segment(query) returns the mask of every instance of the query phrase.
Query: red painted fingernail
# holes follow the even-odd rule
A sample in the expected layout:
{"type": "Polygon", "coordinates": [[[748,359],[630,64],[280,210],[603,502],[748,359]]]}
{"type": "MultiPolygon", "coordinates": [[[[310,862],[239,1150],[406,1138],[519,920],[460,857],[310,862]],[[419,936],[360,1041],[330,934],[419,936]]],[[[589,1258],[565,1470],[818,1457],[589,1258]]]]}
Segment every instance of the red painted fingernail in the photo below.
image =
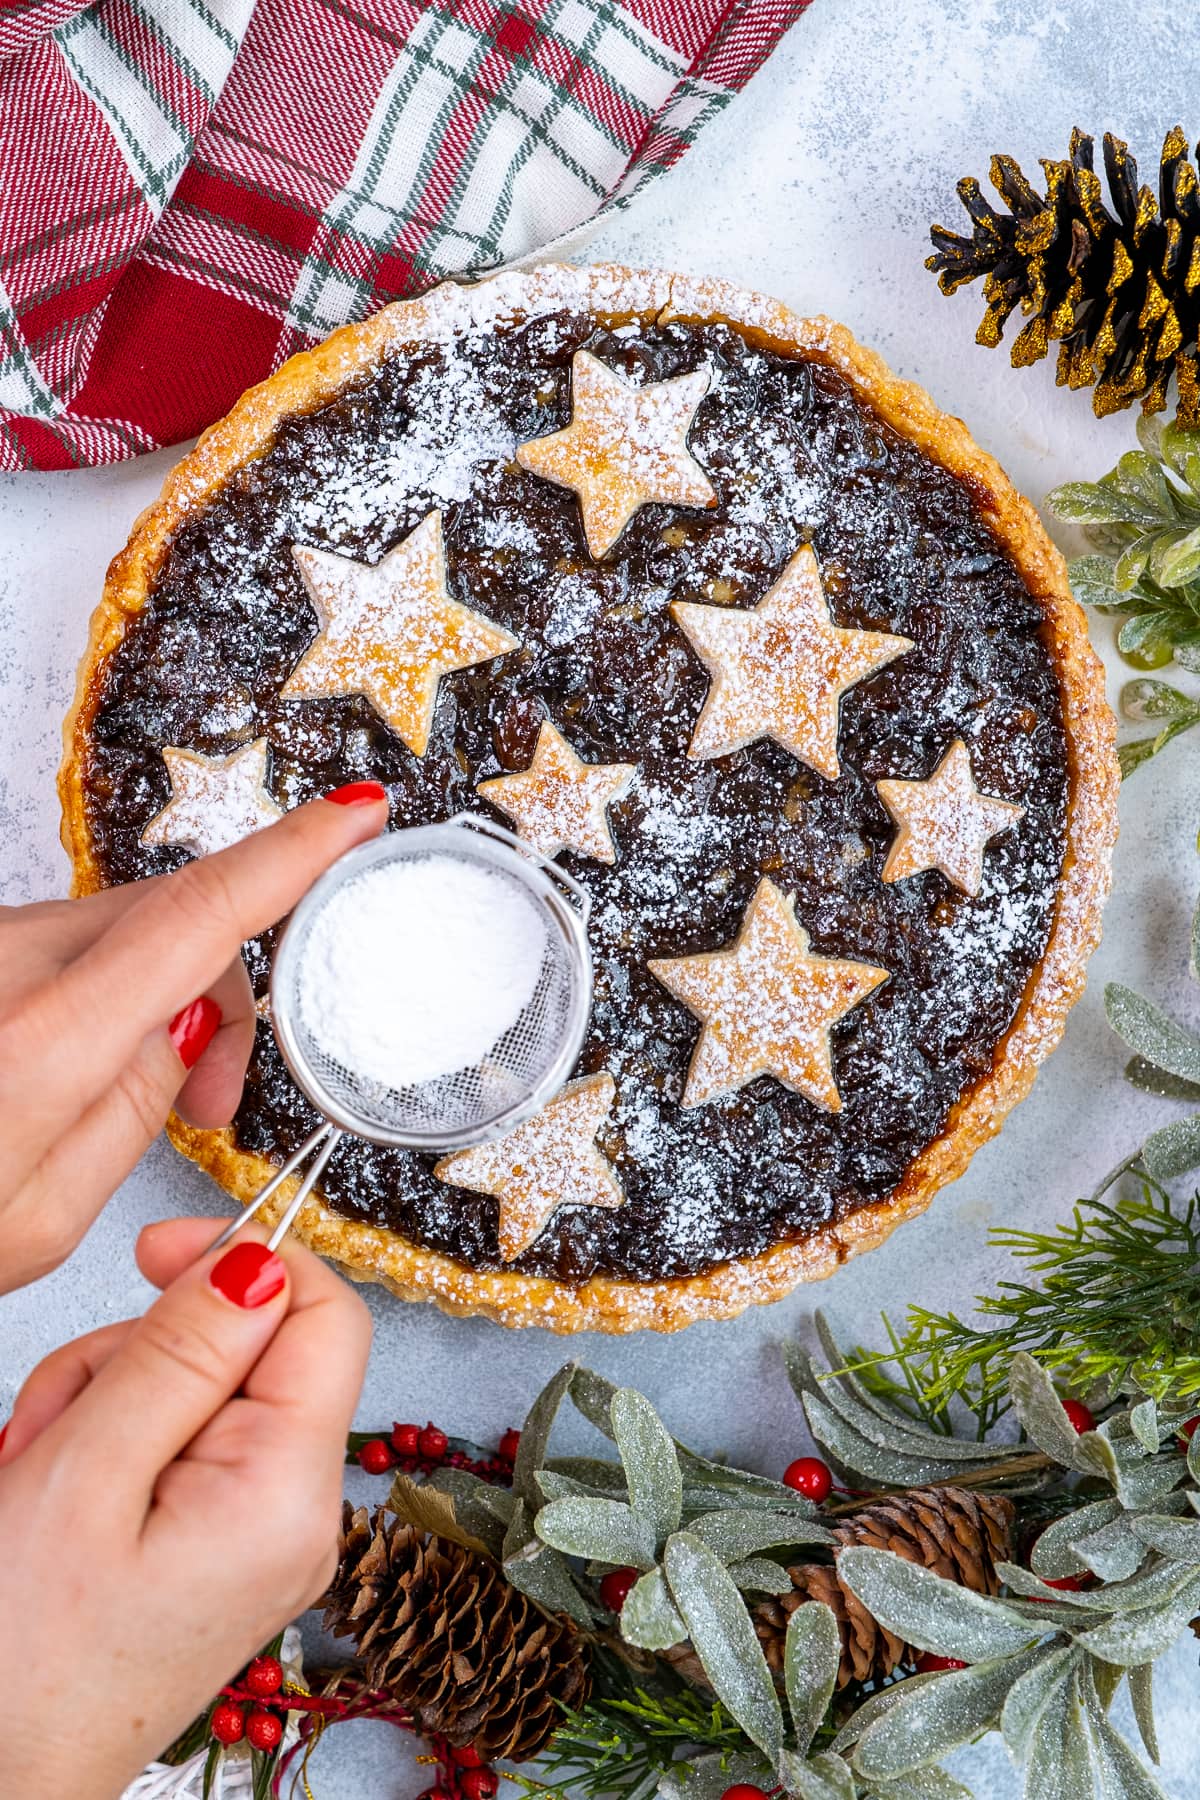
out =
{"type": "Polygon", "coordinates": [[[346,806],[369,804],[376,804],[387,799],[386,790],[378,781],[365,780],[345,785],[327,794],[325,798],[335,804],[346,806]]]}
{"type": "Polygon", "coordinates": [[[7,1422],[2,1426],[0,1426],[0,1450],[1,1452],[6,1438],[8,1426],[7,1422]]]}
{"type": "Polygon", "coordinates": [[[192,1069],[214,1037],[221,1023],[222,1013],[218,1004],[208,996],[201,996],[180,1011],[170,1022],[168,1029],[172,1044],[186,1069],[192,1069]]]}
{"type": "Polygon", "coordinates": [[[211,1271],[210,1280],[213,1286],[230,1301],[241,1308],[250,1309],[264,1305],[280,1293],[286,1282],[286,1270],[282,1259],[264,1245],[253,1241],[233,1245],[221,1258],[211,1271]]]}

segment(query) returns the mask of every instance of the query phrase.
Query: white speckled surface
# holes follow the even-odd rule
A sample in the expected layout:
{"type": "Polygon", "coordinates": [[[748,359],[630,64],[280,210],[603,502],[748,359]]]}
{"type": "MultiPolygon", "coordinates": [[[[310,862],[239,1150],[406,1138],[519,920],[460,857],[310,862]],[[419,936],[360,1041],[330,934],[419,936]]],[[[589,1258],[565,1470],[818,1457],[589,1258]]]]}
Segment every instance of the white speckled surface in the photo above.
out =
{"type": "MultiPolygon", "coordinates": [[[[1200,58],[1180,7],[1156,0],[817,0],[771,65],[696,151],[638,211],[606,227],[591,254],[722,274],[776,293],[799,309],[835,314],[966,421],[1037,503],[1057,480],[1101,471],[1133,440],[1130,417],[1095,423],[1085,397],[1056,390],[1048,367],[1013,373],[1004,355],[976,349],[977,289],[945,302],[922,267],[929,220],[957,221],[954,181],[1005,149],[1034,169],[1038,155],[1063,155],[1072,123],[1127,135],[1152,172],[1163,132],[1178,120],[1194,133],[1200,58]]],[[[878,1309],[912,1299],[962,1308],[1001,1272],[1004,1260],[984,1243],[989,1223],[1050,1224],[1166,1110],[1121,1084],[1122,1052],[1103,1024],[1101,987],[1112,976],[1141,985],[1196,1018],[1200,1001],[1185,983],[1186,923],[1200,876],[1195,849],[1200,741],[1185,741],[1139,775],[1125,798],[1115,894],[1088,993],[1036,1090],[958,1185],[884,1247],[823,1286],[724,1326],[697,1327],[684,1338],[558,1341],[538,1333],[514,1335],[377,1298],[375,1348],[360,1418],[366,1424],[419,1414],[486,1439],[517,1419],[539,1383],[569,1352],[652,1393],[672,1425],[693,1443],[774,1471],[803,1447],[799,1421],[773,1346],[821,1300],[846,1336],[870,1336],[878,1309]]],[[[53,788],[59,726],[105,565],[174,459],[171,451],[112,471],[0,480],[0,827],[6,846],[2,899],[12,903],[62,892],[65,880],[53,788]]],[[[141,1223],[178,1210],[215,1210],[215,1190],[162,1144],[148,1155],[69,1264],[37,1288],[0,1302],[0,1418],[30,1364],[67,1337],[143,1306],[148,1298],[129,1253],[141,1223]]],[[[426,1785],[383,1726],[334,1733],[313,1767],[320,1800],[395,1800],[426,1785]]],[[[1194,1730],[1196,1645],[1188,1641],[1162,1664],[1160,1732],[1168,1793],[1182,1800],[1200,1790],[1200,1755],[1194,1730]]],[[[983,1743],[957,1759],[981,1800],[1015,1800],[1021,1785],[997,1744],[983,1743]]]]}

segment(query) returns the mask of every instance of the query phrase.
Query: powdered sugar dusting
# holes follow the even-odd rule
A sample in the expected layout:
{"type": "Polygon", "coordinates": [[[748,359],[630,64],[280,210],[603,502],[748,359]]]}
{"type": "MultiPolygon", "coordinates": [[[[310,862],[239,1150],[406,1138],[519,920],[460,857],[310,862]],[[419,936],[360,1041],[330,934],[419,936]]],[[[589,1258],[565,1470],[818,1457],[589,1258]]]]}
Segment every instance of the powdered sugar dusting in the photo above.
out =
{"type": "Polygon", "coordinates": [[[167,805],[145,826],[140,839],[145,846],[181,846],[199,857],[223,850],[283,817],[283,810],[266,791],[268,744],[263,737],[229,756],[210,758],[179,747],[165,746],[162,753],[171,782],[172,796],[167,805]]]}

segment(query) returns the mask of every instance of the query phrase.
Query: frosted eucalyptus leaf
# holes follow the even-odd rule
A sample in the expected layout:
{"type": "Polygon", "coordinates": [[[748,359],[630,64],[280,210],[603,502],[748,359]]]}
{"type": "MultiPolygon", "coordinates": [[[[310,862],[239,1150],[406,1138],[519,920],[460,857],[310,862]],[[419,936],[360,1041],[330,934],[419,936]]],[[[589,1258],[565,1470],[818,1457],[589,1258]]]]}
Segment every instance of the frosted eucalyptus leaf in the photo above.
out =
{"type": "Polygon", "coordinates": [[[450,1496],[454,1503],[456,1515],[462,1525],[486,1544],[490,1554],[497,1557],[501,1556],[504,1537],[518,1502],[509,1490],[495,1488],[464,1471],[442,1469],[426,1485],[450,1496]]]}
{"type": "Polygon", "coordinates": [[[729,1571],[740,1591],[781,1595],[792,1592],[793,1585],[788,1572],[778,1564],[766,1558],[751,1557],[729,1565],[729,1571]]]}
{"type": "Polygon", "coordinates": [[[799,1800],[856,1800],[856,1785],[851,1770],[841,1757],[831,1753],[821,1753],[808,1760],[786,1749],[779,1758],[778,1775],[788,1794],[799,1800]]]}
{"type": "Polygon", "coordinates": [[[552,1377],[533,1402],[521,1431],[519,1444],[513,1467],[513,1491],[531,1506],[539,1506],[541,1497],[535,1481],[536,1472],[543,1464],[553,1425],[562,1401],[576,1373],[576,1365],[567,1363],[552,1377]]]}
{"type": "MultiPolygon", "coordinates": [[[[1069,1593],[1068,1604],[1075,1609],[1105,1613],[1130,1612],[1169,1601],[1196,1577],[1196,1571],[1184,1563],[1160,1563],[1138,1578],[1107,1584],[1100,1588],[1069,1593]]],[[[1001,1562],[996,1571],[1013,1592],[1053,1601],[1061,1599],[1061,1594],[1051,1589],[1041,1589],[1035,1578],[1014,1565],[1001,1562]]]]}
{"type": "Polygon", "coordinates": [[[1180,1632],[1200,1607],[1200,1577],[1195,1577],[1182,1588],[1174,1599],[1157,1606],[1115,1615],[1096,1627],[1078,1634],[1077,1641],[1098,1657],[1122,1667],[1129,1667],[1153,1660],[1171,1647],[1180,1632]]]}
{"type": "Polygon", "coordinates": [[[775,1763],[782,1747],[783,1727],[781,1708],[763,1652],[744,1602],[727,1569],[712,1551],[695,1536],[683,1530],[667,1541],[663,1564],[673,1600],[685,1622],[691,1641],[714,1693],[755,1744],[775,1763]]]}
{"type": "Polygon", "coordinates": [[[659,1777],[656,1791],[665,1800],[719,1800],[729,1786],[744,1783],[761,1787],[767,1792],[776,1785],[774,1769],[756,1754],[713,1752],[678,1762],[659,1777]]]}
{"type": "Polygon", "coordinates": [[[836,1540],[832,1532],[804,1517],[737,1508],[710,1512],[692,1521],[688,1529],[726,1562],[739,1560],[767,1549],[810,1544],[833,1544],[836,1540]]]}
{"type": "Polygon", "coordinates": [[[570,1498],[551,1502],[543,1507],[536,1517],[536,1532],[544,1543],[567,1554],[595,1561],[646,1570],[655,1566],[655,1545],[650,1527],[623,1502],[591,1498],[570,1498]]]}
{"type": "Polygon", "coordinates": [[[1127,1463],[1122,1464],[1113,1445],[1096,1430],[1077,1435],[1074,1448],[1074,1466],[1082,1472],[1108,1481],[1117,1489],[1119,1497],[1127,1497],[1131,1502],[1137,1479],[1127,1463]]]}
{"type": "Polygon", "coordinates": [[[1022,1617],[1000,1601],[970,1591],[888,1551],[852,1545],[842,1552],[838,1562],[839,1577],[867,1607],[868,1612],[894,1635],[927,1651],[972,1663],[1016,1652],[1038,1635],[1022,1617]]]}
{"type": "MultiPolygon", "coordinates": [[[[1200,1426],[1191,1433],[1187,1443],[1186,1462],[1187,1471],[1194,1481],[1200,1482],[1200,1426]]],[[[1199,1503],[1196,1510],[1200,1510],[1199,1503]]]]}
{"type": "Polygon", "coordinates": [[[1166,1182],[1200,1166],[1200,1115],[1174,1121],[1150,1133],[1143,1144],[1142,1155],[1148,1172],[1155,1180],[1166,1182]]]}
{"type": "Polygon", "coordinates": [[[685,1506],[693,1507],[703,1502],[705,1508],[735,1504],[741,1507],[764,1505],[775,1509],[815,1516],[816,1508],[812,1502],[776,1480],[733,1468],[701,1457],[682,1446],[678,1446],[680,1464],[684,1477],[685,1506]]]}
{"type": "Polygon", "coordinates": [[[1010,1687],[1037,1659],[1037,1652],[1026,1652],[1022,1655],[997,1657],[968,1669],[939,1675],[936,1682],[909,1692],[910,1682],[901,1683],[902,1694],[898,1703],[868,1727],[859,1740],[851,1760],[855,1769],[868,1780],[894,1777],[938,1760],[996,1724],[1010,1687]]]}
{"type": "Polygon", "coordinates": [[[1200,1565],[1200,1521],[1191,1521],[1160,1514],[1148,1514],[1131,1520],[1130,1529],[1143,1544],[1165,1556],[1200,1565]]]}
{"type": "Polygon", "coordinates": [[[1090,1713],[1088,1723],[1105,1800],[1169,1800],[1165,1791],[1103,1714],[1090,1713]]]}
{"type": "Polygon", "coordinates": [[[1180,1026],[1150,1002],[1121,984],[1109,983],[1105,990],[1105,1008],[1110,1026],[1129,1047],[1157,1066],[1190,1081],[1200,1081],[1200,1039],[1180,1026]]]}
{"type": "MultiPolygon", "coordinates": [[[[988,1445],[975,1440],[958,1439],[933,1432],[877,1396],[849,1372],[818,1374],[814,1364],[797,1345],[785,1345],[785,1361],[795,1361],[796,1375],[792,1382],[798,1393],[811,1392],[826,1400],[846,1421],[871,1442],[908,1451],[914,1454],[981,1464],[990,1460],[1005,1460],[1020,1452],[1015,1445],[988,1445]]],[[[835,1368],[843,1359],[822,1315],[818,1313],[816,1323],[823,1349],[835,1368]]]]}
{"type": "MultiPolygon", "coordinates": [[[[1178,1466],[1168,1459],[1140,1459],[1135,1463],[1132,1459],[1118,1455],[1116,1469],[1111,1478],[1118,1495],[1127,1509],[1141,1509],[1163,1502],[1177,1485],[1179,1477],[1178,1466]]],[[[1102,1439],[1088,1440],[1103,1444],[1102,1439]]]]}
{"type": "Polygon", "coordinates": [[[1133,1711],[1144,1747],[1155,1764],[1161,1760],[1156,1731],[1153,1697],[1153,1664],[1147,1663],[1128,1670],[1128,1684],[1133,1711]]]}
{"type": "Polygon", "coordinates": [[[621,1455],[632,1509],[648,1523],[657,1544],[679,1526],[682,1509],[682,1475],[673,1441],[651,1403],[633,1388],[621,1388],[614,1395],[610,1414],[614,1437],[621,1455]]]}
{"type": "Polygon", "coordinates": [[[891,1781],[873,1783],[870,1800],[973,1800],[972,1792],[943,1769],[936,1767],[929,1767],[910,1772],[891,1781]]]}
{"type": "Polygon", "coordinates": [[[1160,1437],[1157,1407],[1153,1398],[1147,1398],[1131,1408],[1129,1414],[1129,1422],[1134,1436],[1148,1455],[1156,1455],[1159,1449],[1160,1437]]]}
{"type": "Polygon", "coordinates": [[[630,1590],[620,1613],[620,1635],[632,1646],[660,1653],[686,1640],[687,1629],[671,1599],[663,1572],[656,1568],[641,1576],[630,1590]]]}
{"type": "Polygon", "coordinates": [[[922,1685],[926,1685],[939,1678],[936,1672],[907,1676],[902,1682],[897,1682],[874,1693],[859,1706],[837,1733],[831,1747],[838,1752],[843,1752],[854,1744],[870,1725],[922,1685]]]}
{"type": "Polygon", "coordinates": [[[1046,1709],[1056,1702],[1065,1686],[1071,1681],[1081,1653],[1070,1646],[1060,1649],[1050,1649],[1012,1685],[1004,1701],[1000,1719],[1000,1728],[1007,1748],[1017,1763],[1024,1762],[1030,1750],[1034,1734],[1046,1709]]]}
{"type": "Polygon", "coordinates": [[[549,1501],[572,1497],[596,1497],[589,1486],[577,1480],[547,1469],[538,1470],[535,1478],[539,1491],[545,1501],[549,1501]]]}
{"type": "Polygon", "coordinates": [[[1120,1581],[1134,1575],[1145,1560],[1145,1545],[1133,1534],[1130,1514],[1123,1514],[1110,1525],[1077,1540],[1076,1549],[1086,1568],[1104,1581],[1120,1581]]]}
{"type": "Polygon", "coordinates": [[[593,1625],[593,1610],[577,1587],[560,1556],[544,1548],[531,1554],[528,1550],[505,1561],[504,1573],[509,1583],[549,1614],[564,1614],[586,1629],[593,1625]]]}
{"type": "Polygon", "coordinates": [[[614,1436],[611,1421],[611,1405],[617,1390],[616,1385],[592,1370],[580,1366],[575,1369],[570,1385],[571,1400],[578,1411],[606,1437],[612,1440],[614,1436]]]}
{"type": "Polygon", "coordinates": [[[1081,1534],[1085,1536],[1122,1517],[1122,1510],[1117,1500],[1105,1499],[1093,1503],[1054,1521],[1043,1530],[1032,1547],[1031,1562],[1034,1572],[1046,1579],[1079,1573],[1083,1565],[1082,1555],[1075,1553],[1072,1547],[1081,1534]]]}
{"type": "Polygon", "coordinates": [[[1125,1675],[1125,1670],[1092,1655],[1088,1659],[1087,1668],[1102,1708],[1106,1711],[1110,1708],[1117,1691],[1125,1675]]]}
{"type": "Polygon", "coordinates": [[[841,1656],[840,1629],[831,1609],[819,1602],[808,1602],[794,1611],[788,1623],[784,1652],[785,1689],[798,1747],[802,1754],[806,1754],[818,1729],[825,1717],[838,1675],[841,1656]]]}
{"type": "Polygon", "coordinates": [[[949,1479],[971,1468],[987,1466],[982,1462],[972,1465],[945,1458],[935,1458],[888,1449],[869,1440],[847,1423],[823,1397],[809,1393],[804,1396],[803,1405],[812,1435],[840,1463],[855,1472],[889,1485],[905,1486],[920,1485],[949,1479]]]}
{"type": "Polygon", "coordinates": [[[1123,1072],[1126,1080],[1137,1089],[1159,1097],[1200,1103],[1200,1083],[1190,1082],[1161,1070],[1141,1057],[1135,1056],[1128,1061],[1123,1072]]]}
{"type": "Polygon", "coordinates": [[[1160,585],[1173,588],[1188,583],[1200,570],[1200,529],[1195,529],[1180,536],[1174,536],[1173,541],[1156,557],[1155,578],[1160,585]]]}
{"type": "Polygon", "coordinates": [[[1110,559],[1104,556],[1092,555],[1071,560],[1068,566],[1068,574],[1073,593],[1081,605],[1109,608],[1119,605],[1124,597],[1117,585],[1116,571],[1110,559]]]}
{"type": "Polygon", "coordinates": [[[503,1558],[508,1561],[538,1543],[533,1520],[533,1509],[527,1507],[523,1500],[518,1499],[504,1537],[502,1549],[503,1558]]]}
{"type": "Polygon", "coordinates": [[[1025,1800],[1084,1800],[1094,1792],[1094,1777],[1082,1703],[1073,1680],[1055,1690],[1054,1697],[1037,1721],[1030,1747],[1026,1775],[1025,1800]]]}
{"type": "Polygon", "coordinates": [[[1025,1352],[1018,1352],[1013,1358],[1010,1373],[1010,1391],[1014,1408],[1023,1427],[1037,1446],[1067,1468],[1078,1466],[1079,1435],[1074,1429],[1051,1379],[1044,1367],[1025,1352]]]}
{"type": "Polygon", "coordinates": [[[549,1458],[543,1466],[546,1470],[573,1480],[602,1496],[626,1498],[627,1492],[623,1470],[618,1463],[597,1458],[581,1457],[549,1458]]]}
{"type": "Polygon", "coordinates": [[[1063,522],[1079,525],[1125,523],[1155,526],[1162,523],[1162,513],[1142,500],[1097,483],[1069,482],[1056,487],[1046,497],[1046,504],[1063,522]]]}

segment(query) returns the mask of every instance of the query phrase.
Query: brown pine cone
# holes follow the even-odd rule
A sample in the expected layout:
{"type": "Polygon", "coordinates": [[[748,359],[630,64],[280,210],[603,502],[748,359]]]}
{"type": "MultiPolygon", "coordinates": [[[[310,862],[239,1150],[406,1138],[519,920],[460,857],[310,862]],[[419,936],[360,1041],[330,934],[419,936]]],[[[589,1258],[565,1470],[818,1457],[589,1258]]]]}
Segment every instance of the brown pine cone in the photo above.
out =
{"type": "Polygon", "coordinates": [[[550,1619],[508,1583],[498,1565],[483,1555],[414,1528],[379,1509],[373,1517],[344,1506],[338,1571],[325,1598],[325,1627],[336,1635],[354,1637],[363,1674],[372,1686],[388,1692],[413,1715],[424,1733],[440,1732],[454,1747],[473,1745],[486,1760],[528,1761],[545,1748],[562,1718],[562,1708],[579,1708],[591,1689],[587,1654],[580,1636],[566,1619],[550,1619]]]}
{"type": "MultiPolygon", "coordinates": [[[[945,1486],[922,1489],[884,1499],[842,1519],[833,1529],[840,1547],[859,1545],[885,1549],[975,1591],[993,1596],[1000,1588],[995,1565],[1011,1556],[1014,1507],[1008,1499],[945,1486]]],[[[755,1627],[773,1672],[782,1671],[786,1631],[790,1615],[804,1602],[815,1599],[829,1606],[838,1620],[843,1650],[837,1686],[880,1679],[902,1664],[912,1664],[917,1653],[879,1624],[838,1576],[836,1564],[804,1563],[788,1569],[794,1592],[762,1602],[754,1611],[755,1627]]]]}

